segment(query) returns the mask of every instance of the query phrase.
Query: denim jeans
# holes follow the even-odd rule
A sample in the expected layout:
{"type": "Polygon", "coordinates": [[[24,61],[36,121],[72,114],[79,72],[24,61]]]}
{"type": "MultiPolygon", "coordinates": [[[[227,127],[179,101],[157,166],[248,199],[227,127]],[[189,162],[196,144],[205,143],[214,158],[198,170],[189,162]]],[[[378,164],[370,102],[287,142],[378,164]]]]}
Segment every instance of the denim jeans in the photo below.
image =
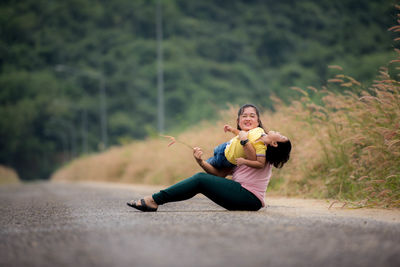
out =
{"type": "Polygon", "coordinates": [[[214,149],[214,156],[207,159],[207,162],[217,169],[232,168],[236,166],[227,160],[224,152],[228,142],[221,144],[214,149]]]}

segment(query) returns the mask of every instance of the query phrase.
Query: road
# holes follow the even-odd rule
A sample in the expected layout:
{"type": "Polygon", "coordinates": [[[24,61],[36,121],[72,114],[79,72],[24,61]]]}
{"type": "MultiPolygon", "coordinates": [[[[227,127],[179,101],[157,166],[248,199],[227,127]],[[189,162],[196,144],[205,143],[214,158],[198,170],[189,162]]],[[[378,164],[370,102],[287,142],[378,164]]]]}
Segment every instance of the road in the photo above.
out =
{"type": "Polygon", "coordinates": [[[227,211],[201,196],[180,203],[169,203],[160,207],[157,213],[142,213],[126,206],[126,201],[143,196],[146,190],[140,187],[130,186],[118,186],[90,183],[34,183],[32,184],[0,186],[0,266],[136,266],[319,266],[341,267],[346,266],[400,266],[400,234],[399,211],[394,211],[382,220],[372,212],[372,216],[358,215],[357,211],[347,210],[343,213],[340,209],[328,210],[327,206],[322,209],[301,207],[301,202],[271,200],[269,206],[257,212],[235,212],[227,211]]]}

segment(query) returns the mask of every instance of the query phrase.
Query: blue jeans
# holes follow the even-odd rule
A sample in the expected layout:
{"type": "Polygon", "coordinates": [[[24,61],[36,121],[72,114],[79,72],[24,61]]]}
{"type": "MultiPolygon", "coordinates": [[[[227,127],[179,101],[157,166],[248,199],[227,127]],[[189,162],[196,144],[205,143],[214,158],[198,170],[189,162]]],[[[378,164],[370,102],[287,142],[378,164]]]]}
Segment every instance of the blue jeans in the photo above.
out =
{"type": "Polygon", "coordinates": [[[228,142],[227,142],[217,146],[214,150],[214,156],[210,158],[206,161],[214,167],[218,169],[232,168],[236,166],[227,160],[224,152],[228,142]]]}

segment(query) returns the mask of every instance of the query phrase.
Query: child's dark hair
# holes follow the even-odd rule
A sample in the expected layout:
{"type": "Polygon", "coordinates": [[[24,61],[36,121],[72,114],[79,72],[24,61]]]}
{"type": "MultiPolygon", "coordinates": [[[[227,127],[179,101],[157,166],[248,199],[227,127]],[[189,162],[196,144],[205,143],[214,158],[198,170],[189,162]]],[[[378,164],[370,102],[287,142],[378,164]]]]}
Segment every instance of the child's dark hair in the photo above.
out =
{"type": "Polygon", "coordinates": [[[291,148],[291,143],[289,139],[288,141],[284,142],[277,142],[277,147],[270,145],[267,146],[266,156],[266,160],[275,167],[278,168],[282,168],[285,163],[289,160],[291,148]]]}
{"type": "Polygon", "coordinates": [[[260,114],[258,109],[255,105],[251,104],[246,104],[242,106],[241,106],[238,112],[237,119],[237,128],[238,130],[242,130],[239,125],[239,118],[243,113],[245,108],[251,107],[255,109],[258,120],[259,126],[257,126],[265,130],[260,119],[260,114]]]}

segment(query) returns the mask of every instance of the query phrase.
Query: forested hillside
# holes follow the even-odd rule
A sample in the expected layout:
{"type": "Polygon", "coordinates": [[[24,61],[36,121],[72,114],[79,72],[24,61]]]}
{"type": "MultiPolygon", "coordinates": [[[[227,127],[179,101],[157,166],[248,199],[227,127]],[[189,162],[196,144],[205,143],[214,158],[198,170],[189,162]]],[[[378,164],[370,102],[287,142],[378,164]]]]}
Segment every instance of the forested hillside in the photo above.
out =
{"type": "MultiPolygon", "coordinates": [[[[22,179],[47,178],[56,167],[74,157],[137,139],[142,139],[157,132],[157,88],[156,1],[146,0],[69,0],[61,1],[27,0],[12,1],[2,0],[0,5],[0,164],[15,168],[22,179]]],[[[393,0],[303,0],[261,1],[169,0],[162,3],[163,40],[166,132],[179,131],[202,120],[214,120],[218,110],[226,108],[228,103],[237,104],[252,102],[266,109],[273,109],[270,96],[276,95],[287,103],[298,97],[290,86],[322,86],[329,76],[327,65],[340,65],[351,76],[368,85],[375,77],[379,67],[385,64],[393,55],[392,35],[386,30],[396,22],[393,0]]]]}

